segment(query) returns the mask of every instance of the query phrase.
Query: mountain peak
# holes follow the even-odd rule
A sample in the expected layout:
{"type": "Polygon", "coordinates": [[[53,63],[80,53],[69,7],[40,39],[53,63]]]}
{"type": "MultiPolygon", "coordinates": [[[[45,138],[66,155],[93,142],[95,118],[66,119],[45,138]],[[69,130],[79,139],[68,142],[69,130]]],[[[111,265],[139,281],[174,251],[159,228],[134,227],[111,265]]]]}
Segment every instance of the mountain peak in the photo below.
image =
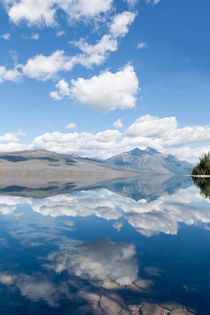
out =
{"type": "Polygon", "coordinates": [[[129,154],[137,156],[141,156],[143,154],[148,153],[152,155],[154,154],[158,154],[159,152],[156,150],[150,147],[148,147],[144,150],[142,150],[137,147],[136,148],[128,152],[129,154]]]}
{"type": "Polygon", "coordinates": [[[129,153],[132,155],[140,156],[141,155],[145,152],[144,151],[139,149],[137,146],[136,148],[128,152],[129,153]]]}
{"type": "Polygon", "coordinates": [[[159,153],[157,150],[150,147],[147,147],[145,151],[150,153],[151,154],[155,154],[159,153]]]}

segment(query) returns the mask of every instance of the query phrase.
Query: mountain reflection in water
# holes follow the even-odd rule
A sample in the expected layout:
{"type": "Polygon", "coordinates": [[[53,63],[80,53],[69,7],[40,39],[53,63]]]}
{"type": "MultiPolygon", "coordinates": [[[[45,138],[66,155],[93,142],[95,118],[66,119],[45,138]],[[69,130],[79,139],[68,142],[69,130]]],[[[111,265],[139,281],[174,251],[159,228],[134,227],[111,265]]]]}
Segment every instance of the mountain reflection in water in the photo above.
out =
{"type": "Polygon", "coordinates": [[[165,176],[126,179],[122,181],[113,181],[100,186],[70,193],[56,192],[55,196],[50,193],[46,198],[39,198],[38,191],[35,199],[27,193],[25,198],[22,190],[13,190],[11,196],[6,190],[1,190],[0,203],[0,308],[2,314],[139,314],[159,314],[163,311],[169,313],[176,309],[179,314],[210,314],[209,300],[210,294],[210,209],[208,199],[205,199],[189,177],[169,178],[165,176]]]}

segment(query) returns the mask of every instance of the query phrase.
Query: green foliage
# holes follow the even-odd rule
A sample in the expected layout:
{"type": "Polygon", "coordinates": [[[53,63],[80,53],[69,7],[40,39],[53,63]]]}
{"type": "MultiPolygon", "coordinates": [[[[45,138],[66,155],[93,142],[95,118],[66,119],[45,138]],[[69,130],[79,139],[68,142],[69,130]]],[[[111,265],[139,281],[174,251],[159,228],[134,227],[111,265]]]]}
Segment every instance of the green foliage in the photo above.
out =
{"type": "Polygon", "coordinates": [[[209,154],[204,154],[204,156],[200,158],[200,162],[198,163],[196,167],[194,167],[192,171],[192,175],[210,175],[210,152],[207,153],[209,154]]]}
{"type": "Polygon", "coordinates": [[[203,178],[193,177],[193,180],[196,185],[200,188],[200,192],[205,198],[209,198],[210,200],[210,178],[203,178]]]}

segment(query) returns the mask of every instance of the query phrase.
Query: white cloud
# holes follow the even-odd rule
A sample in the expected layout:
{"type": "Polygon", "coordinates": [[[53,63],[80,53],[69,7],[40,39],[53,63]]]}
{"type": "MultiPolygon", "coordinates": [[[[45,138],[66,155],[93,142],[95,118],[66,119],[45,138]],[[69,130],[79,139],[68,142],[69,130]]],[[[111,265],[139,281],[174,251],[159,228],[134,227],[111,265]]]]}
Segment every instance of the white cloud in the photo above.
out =
{"type": "MultiPolygon", "coordinates": [[[[136,147],[144,149],[149,146],[165,154],[172,154],[183,160],[191,162],[197,162],[199,156],[210,151],[210,126],[187,126],[179,128],[175,117],[167,117],[161,118],[149,115],[138,117],[125,131],[113,130],[105,130],[97,133],[81,132],[71,132],[65,133],[57,132],[47,133],[34,138],[33,142],[29,144],[24,144],[20,139],[22,132],[12,133],[6,133],[0,137],[0,151],[11,151],[41,148],[52,151],[63,153],[70,153],[90,157],[100,157],[104,159],[116,154],[128,151],[136,147]]],[[[73,123],[69,126],[73,127],[73,123]]]]}
{"type": "Polygon", "coordinates": [[[134,142],[142,141],[143,142],[149,141],[152,147],[155,147],[161,150],[165,147],[165,149],[190,144],[202,144],[202,142],[210,142],[210,126],[186,126],[183,128],[178,128],[177,121],[175,117],[168,117],[162,118],[146,115],[139,118],[127,129],[126,134],[129,138],[130,136],[134,142]]]}
{"type": "Polygon", "coordinates": [[[77,62],[81,64],[86,67],[90,67],[93,65],[97,65],[103,63],[109,52],[117,51],[118,47],[118,43],[117,39],[126,35],[128,31],[128,27],[132,24],[135,18],[135,14],[128,11],[115,15],[112,22],[109,26],[109,33],[102,36],[102,37],[96,44],[92,45],[88,43],[83,39],[78,40],[80,41],[69,42],[77,47],[82,51],[83,55],[79,55],[77,62]]]}
{"type": "Polygon", "coordinates": [[[1,36],[1,37],[6,40],[9,40],[11,36],[9,33],[6,33],[1,36]]]}
{"type": "Polygon", "coordinates": [[[25,135],[20,129],[18,132],[14,133],[6,133],[2,135],[0,135],[0,152],[6,152],[19,151],[23,150],[32,149],[33,147],[32,145],[28,145],[20,143],[20,137],[25,136],[25,135]]]}
{"type": "Polygon", "coordinates": [[[61,30],[56,33],[56,37],[61,37],[65,35],[65,31],[61,30]]]}
{"type": "Polygon", "coordinates": [[[35,138],[32,144],[34,148],[46,148],[44,149],[65,153],[73,153],[84,156],[88,155],[89,157],[98,156],[102,156],[106,157],[110,152],[114,153],[117,139],[122,135],[118,130],[107,130],[94,134],[86,132],[76,133],[78,132],[70,133],[62,133],[58,132],[48,133],[35,138]]]}
{"type": "Polygon", "coordinates": [[[139,1],[137,0],[125,0],[123,1],[128,3],[128,5],[133,6],[139,1]]]}
{"type": "Polygon", "coordinates": [[[2,83],[4,81],[9,81],[18,82],[21,78],[22,75],[17,68],[17,67],[12,68],[14,69],[8,69],[4,66],[0,66],[0,83],[2,83]]]}
{"type": "Polygon", "coordinates": [[[50,134],[48,133],[34,139],[33,146],[65,153],[73,153],[80,154],[91,157],[96,156],[103,158],[109,157],[112,155],[131,150],[135,147],[139,147],[143,149],[149,146],[154,148],[165,154],[173,154],[177,156],[181,159],[185,159],[191,162],[196,161],[201,154],[210,151],[210,126],[187,126],[183,128],[179,128],[175,117],[169,117],[161,118],[148,115],[137,118],[122,134],[117,130],[107,130],[93,134],[84,132],[78,133],[69,133],[67,134],[55,132],[50,134]]]}
{"type": "Polygon", "coordinates": [[[68,71],[72,69],[73,65],[72,58],[70,57],[65,56],[65,54],[63,50],[58,50],[49,56],[45,56],[41,54],[35,56],[27,61],[26,65],[22,66],[22,70],[24,74],[30,78],[33,78],[39,80],[45,81],[52,78],[56,76],[56,74],[60,71],[68,71]]]}
{"type": "Polygon", "coordinates": [[[78,0],[74,1],[70,0],[55,0],[57,5],[63,9],[67,14],[70,20],[78,20],[82,18],[88,19],[92,19],[96,17],[99,17],[102,13],[106,13],[107,12],[111,9],[113,0],[93,0],[88,2],[88,6],[86,1],[84,0],[78,0]]]}
{"type": "Polygon", "coordinates": [[[56,10],[54,7],[55,2],[54,1],[46,0],[45,1],[39,0],[23,0],[19,1],[11,0],[12,1],[3,0],[3,2],[7,4],[7,9],[10,20],[16,24],[20,23],[22,21],[26,21],[28,25],[28,26],[37,25],[41,25],[52,26],[56,24],[55,20],[55,16],[56,10]]]}
{"type": "Polygon", "coordinates": [[[194,163],[199,161],[199,157],[200,157],[205,153],[206,153],[210,152],[210,143],[208,143],[205,145],[200,145],[200,143],[199,142],[197,146],[189,147],[187,143],[186,145],[180,147],[178,146],[167,148],[163,151],[167,154],[173,154],[180,158],[180,159],[190,161],[188,162],[194,163]]]}
{"type": "Polygon", "coordinates": [[[136,100],[136,96],[138,91],[138,80],[136,76],[135,72],[132,66],[128,65],[116,73],[112,73],[108,71],[103,72],[99,76],[95,76],[91,78],[86,80],[82,78],[75,80],[71,81],[72,85],[71,92],[73,97],[77,99],[83,106],[94,109],[101,112],[106,113],[116,109],[126,109],[135,107],[136,100]]]}
{"type": "Polygon", "coordinates": [[[25,135],[21,130],[16,133],[5,133],[4,135],[0,136],[0,143],[4,143],[11,142],[15,143],[19,142],[19,136],[25,136],[25,135]]]}
{"type": "Polygon", "coordinates": [[[146,3],[149,3],[147,4],[152,3],[154,5],[158,4],[161,0],[146,0],[146,3]]]}
{"type": "MultiPolygon", "coordinates": [[[[0,212],[5,215],[13,214],[18,209],[17,205],[22,204],[28,204],[36,212],[44,216],[59,217],[59,216],[80,217],[86,217],[94,215],[105,220],[115,220],[114,227],[118,229],[122,227],[119,220],[120,218],[124,219],[139,232],[146,236],[150,236],[161,232],[167,234],[177,234],[179,225],[179,221],[188,225],[192,225],[200,223],[210,223],[210,211],[208,201],[204,202],[204,197],[201,196],[198,188],[194,186],[176,191],[175,193],[169,195],[165,192],[155,200],[149,201],[142,199],[136,201],[128,197],[122,196],[105,189],[90,190],[77,192],[73,194],[58,195],[42,199],[33,199],[17,197],[0,196],[0,212]]],[[[118,274],[117,278],[111,278],[118,283],[122,283],[118,274]]],[[[145,181],[139,178],[139,188],[145,181]]],[[[98,271],[96,276],[100,278],[98,271]]],[[[74,270],[79,272],[80,268],[74,270]]]]}
{"type": "Polygon", "coordinates": [[[25,75],[30,78],[45,81],[49,79],[55,78],[58,72],[65,71],[70,71],[75,65],[79,64],[87,68],[103,63],[106,57],[108,52],[117,50],[118,44],[116,39],[112,39],[109,35],[104,35],[102,39],[95,45],[90,45],[83,41],[74,42],[74,45],[78,47],[83,53],[72,56],[67,56],[63,50],[58,50],[47,56],[41,54],[33,57],[29,59],[25,65],[21,65],[22,70],[25,75]]]}
{"type": "Polygon", "coordinates": [[[128,32],[128,28],[133,22],[135,18],[135,14],[131,12],[127,11],[125,11],[115,16],[110,27],[110,33],[115,37],[113,38],[121,37],[125,36],[128,32]]]}
{"type": "MultiPolygon", "coordinates": [[[[118,37],[122,37],[126,35],[129,26],[134,20],[135,14],[126,11],[120,14],[119,14],[114,17],[113,21],[109,27],[110,33],[103,35],[101,39],[97,41],[97,43],[92,45],[88,43],[83,39],[77,41],[69,42],[78,48],[82,52],[72,56],[67,56],[63,50],[58,50],[54,52],[50,55],[46,56],[42,54],[36,55],[28,60],[25,65],[21,65],[23,73],[30,78],[45,81],[54,78],[59,72],[64,71],[70,71],[75,65],[79,64],[87,68],[90,68],[95,65],[99,65],[103,63],[108,55],[108,53],[116,51],[118,48],[118,37]]],[[[55,98],[58,96],[55,92],[55,98]]]]}
{"type": "Polygon", "coordinates": [[[67,129],[72,129],[76,128],[77,125],[74,123],[70,123],[64,127],[67,129]]]}
{"type": "Polygon", "coordinates": [[[63,296],[67,296],[69,299],[70,293],[69,295],[68,289],[65,282],[58,282],[56,285],[52,282],[44,275],[40,273],[31,275],[23,274],[18,274],[0,273],[0,283],[6,285],[11,285],[13,288],[16,287],[20,290],[20,294],[24,297],[30,298],[33,302],[42,300],[46,301],[49,305],[54,307],[58,306],[58,302],[63,296]]]}
{"type": "Polygon", "coordinates": [[[56,100],[60,100],[63,99],[64,96],[70,96],[70,89],[68,83],[64,80],[60,80],[56,85],[57,91],[52,91],[50,94],[50,96],[56,100]]]}
{"type": "MultiPolygon", "coordinates": [[[[96,191],[82,191],[78,192],[73,195],[68,194],[64,195],[59,195],[38,200],[34,201],[32,207],[34,211],[46,216],[58,217],[59,216],[70,216],[75,217],[79,216],[84,217],[94,215],[98,217],[103,218],[107,220],[117,220],[122,215],[119,209],[113,207],[113,203],[112,198],[113,194],[107,190],[101,189],[98,195],[96,191]],[[94,203],[93,205],[92,199],[94,197],[94,203]]],[[[9,202],[8,207],[14,206],[14,202],[21,203],[25,202],[23,201],[12,198],[10,202],[10,197],[7,199],[0,198],[0,204],[9,202]]],[[[31,201],[28,201],[25,200],[27,203],[31,201]]]]}
{"type": "Polygon", "coordinates": [[[140,49],[144,48],[148,45],[144,42],[140,42],[139,44],[138,42],[137,48],[140,49]]]}
{"type": "Polygon", "coordinates": [[[118,120],[113,123],[113,126],[118,129],[122,128],[123,126],[123,124],[120,118],[118,120]]]}
{"type": "Polygon", "coordinates": [[[126,135],[132,137],[140,137],[138,136],[150,138],[166,136],[170,134],[176,130],[177,126],[177,122],[175,117],[171,117],[161,118],[148,115],[144,115],[146,116],[142,116],[135,120],[135,121],[127,130],[126,135]]]}
{"type": "Polygon", "coordinates": [[[116,221],[113,225],[114,229],[115,228],[119,233],[122,227],[123,227],[123,223],[118,221],[116,221]]]}
{"type": "Polygon", "coordinates": [[[38,40],[39,38],[39,34],[37,33],[33,33],[35,34],[32,34],[30,38],[34,40],[38,40]]]}
{"type": "Polygon", "coordinates": [[[117,244],[106,239],[100,239],[91,243],[87,243],[79,247],[77,253],[73,257],[68,269],[73,271],[75,275],[80,277],[88,275],[93,279],[102,280],[116,283],[120,285],[129,285],[137,279],[138,275],[138,267],[137,262],[135,258],[136,253],[135,248],[132,244],[120,243],[117,244]]]}
{"type": "Polygon", "coordinates": [[[74,60],[76,65],[76,63],[77,63],[82,65],[88,68],[92,67],[94,65],[98,65],[103,63],[109,52],[117,51],[118,47],[118,43],[115,37],[114,39],[110,34],[107,34],[102,37],[96,44],[92,45],[88,43],[83,39],[81,39],[78,41],[70,42],[70,43],[79,48],[82,52],[82,54],[77,55],[74,60]]]}
{"type": "Polygon", "coordinates": [[[11,21],[17,24],[24,21],[30,26],[56,26],[57,22],[56,19],[57,11],[62,10],[65,12],[67,17],[70,21],[84,19],[93,19],[99,17],[103,13],[105,13],[111,9],[112,5],[112,0],[93,0],[87,5],[86,1],[82,0],[42,0],[19,0],[21,1],[13,0],[2,0],[6,8],[11,21]]]}

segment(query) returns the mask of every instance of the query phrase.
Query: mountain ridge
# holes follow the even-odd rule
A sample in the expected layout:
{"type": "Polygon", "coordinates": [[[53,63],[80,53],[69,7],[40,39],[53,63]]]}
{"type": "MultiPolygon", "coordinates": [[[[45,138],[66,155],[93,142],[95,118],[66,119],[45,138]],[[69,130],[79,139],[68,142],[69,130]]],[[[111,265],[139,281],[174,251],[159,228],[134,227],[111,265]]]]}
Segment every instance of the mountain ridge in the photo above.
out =
{"type": "Polygon", "coordinates": [[[104,165],[117,168],[117,169],[135,171],[165,174],[190,174],[193,166],[189,163],[185,161],[181,161],[176,157],[170,154],[166,155],[161,153],[155,149],[149,147],[144,150],[142,150],[136,147],[133,150],[115,155],[107,159],[102,162],[104,165]]]}
{"type": "Polygon", "coordinates": [[[144,150],[142,150],[137,147],[132,150],[115,155],[107,159],[102,160],[91,158],[81,157],[77,155],[71,154],[60,153],[44,150],[32,150],[11,152],[7,153],[3,152],[0,153],[0,171],[2,171],[2,167],[6,166],[6,161],[11,168],[13,163],[18,163],[25,167],[31,163],[31,170],[33,170],[33,166],[42,168],[42,166],[45,160],[49,167],[73,166],[82,161],[98,167],[110,168],[116,170],[145,173],[158,174],[190,174],[193,166],[189,163],[185,161],[181,161],[171,154],[167,155],[161,153],[155,149],[149,147],[144,150]],[[43,163],[38,164],[34,161],[38,162],[42,161],[43,163]]]}

